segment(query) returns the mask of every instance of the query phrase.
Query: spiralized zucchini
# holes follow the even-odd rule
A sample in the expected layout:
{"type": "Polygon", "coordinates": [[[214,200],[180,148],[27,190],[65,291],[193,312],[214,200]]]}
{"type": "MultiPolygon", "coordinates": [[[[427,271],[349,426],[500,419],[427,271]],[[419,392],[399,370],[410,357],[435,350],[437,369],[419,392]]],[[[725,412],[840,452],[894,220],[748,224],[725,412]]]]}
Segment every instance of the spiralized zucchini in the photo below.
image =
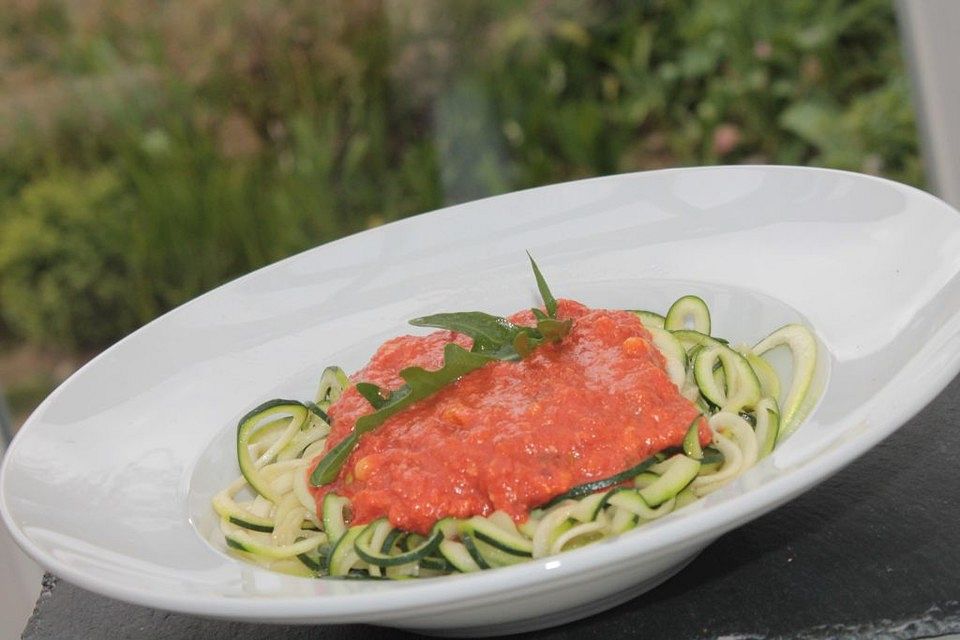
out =
{"type": "Polygon", "coordinates": [[[783,436],[794,429],[802,407],[808,406],[817,348],[815,339],[807,327],[794,323],[777,330],[754,347],[731,348],[726,341],[700,332],[711,327],[708,306],[695,296],[683,296],[664,316],[648,311],[633,311],[648,328],[665,361],[667,373],[683,395],[694,402],[707,419],[713,437],[709,446],[701,448],[695,419],[680,449],[663,451],[612,478],[574,487],[529,514],[529,518],[518,526],[504,511],[462,520],[449,518],[439,521],[427,536],[395,529],[386,518],[355,526],[349,525],[349,500],[327,493],[319,515],[308,485],[308,466],[323,452],[330,427],[326,411],[350,383],[345,374],[334,366],[324,371],[315,401],[304,404],[294,401],[269,401],[243,417],[238,428],[238,458],[244,474],[212,499],[229,552],[269,569],[302,576],[365,579],[408,579],[478,571],[545,557],[624,533],[669,514],[726,485],[770,453],[783,436]],[[785,386],[762,354],[781,345],[792,350],[793,375],[785,386]]]}

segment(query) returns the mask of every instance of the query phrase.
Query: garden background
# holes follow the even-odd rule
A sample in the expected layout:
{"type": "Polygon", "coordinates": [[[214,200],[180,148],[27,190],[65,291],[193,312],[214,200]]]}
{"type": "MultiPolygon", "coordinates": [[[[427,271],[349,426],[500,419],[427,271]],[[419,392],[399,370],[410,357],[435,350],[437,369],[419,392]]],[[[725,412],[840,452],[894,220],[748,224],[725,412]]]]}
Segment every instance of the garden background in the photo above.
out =
{"type": "Polygon", "coordinates": [[[409,0],[268,1],[176,0],[3,0],[0,9],[0,383],[19,422],[51,389],[97,351],[165,311],[244,272],[346,234],[454,203],[517,189],[588,176],[687,165],[730,163],[806,164],[862,171],[923,187],[913,109],[891,0],[574,0],[477,1],[409,0]]]}

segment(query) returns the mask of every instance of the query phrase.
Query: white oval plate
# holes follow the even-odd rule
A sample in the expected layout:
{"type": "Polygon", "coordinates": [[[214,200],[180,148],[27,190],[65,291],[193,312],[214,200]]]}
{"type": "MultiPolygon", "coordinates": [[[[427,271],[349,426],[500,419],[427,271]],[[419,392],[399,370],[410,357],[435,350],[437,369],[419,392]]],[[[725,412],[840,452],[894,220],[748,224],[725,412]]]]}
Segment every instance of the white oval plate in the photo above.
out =
{"type": "Polygon", "coordinates": [[[7,454],[0,478],[0,511],[18,543],[45,568],[77,585],[119,599],[164,609],[242,620],[311,623],[366,622],[450,633],[490,634],[555,624],[611,606],[662,581],[717,536],[789,500],[865,452],[928,403],[960,369],[960,214],[926,193],[888,181],[845,172],[791,167],[718,167],[660,171],[587,180],[525,191],[444,209],[343,239],[267,267],[208,293],[135,332],[90,363],[52,394],[24,425],[7,454]],[[753,342],[784,322],[801,319],[815,329],[822,344],[821,401],[796,434],[753,470],[707,499],[622,537],[542,560],[479,574],[403,583],[351,582],[294,578],[263,571],[226,556],[211,535],[210,495],[237,473],[232,453],[234,422],[246,409],[272,396],[310,397],[322,367],[333,362],[356,369],[383,339],[409,331],[405,320],[439,310],[479,309],[506,314],[537,302],[525,254],[528,248],[537,258],[555,293],[595,306],[664,309],[671,299],[690,291],[704,296],[713,311],[716,334],[753,342]]]}

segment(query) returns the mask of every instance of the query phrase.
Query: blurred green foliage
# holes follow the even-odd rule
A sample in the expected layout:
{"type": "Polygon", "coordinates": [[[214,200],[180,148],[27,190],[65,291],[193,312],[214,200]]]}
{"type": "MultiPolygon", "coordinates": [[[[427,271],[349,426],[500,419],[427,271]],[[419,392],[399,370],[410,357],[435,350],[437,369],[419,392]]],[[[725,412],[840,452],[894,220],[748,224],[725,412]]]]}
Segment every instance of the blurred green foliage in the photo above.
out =
{"type": "Polygon", "coordinates": [[[918,185],[922,181],[912,109],[890,0],[630,0],[487,1],[397,0],[334,1],[98,0],[82,3],[48,0],[11,0],[0,15],[0,316],[7,332],[37,343],[79,348],[99,348],[162,312],[240,273],[348,233],[453,202],[583,176],[681,165],[750,162],[810,164],[873,172],[918,185]]]}
{"type": "Polygon", "coordinates": [[[70,345],[99,344],[116,337],[115,326],[129,326],[135,317],[126,297],[130,292],[127,283],[128,269],[124,248],[131,236],[129,226],[131,202],[114,173],[101,170],[88,174],[66,172],[33,181],[24,187],[5,216],[0,237],[0,295],[4,301],[3,312],[8,323],[24,337],[41,343],[52,336],[70,345]]]}

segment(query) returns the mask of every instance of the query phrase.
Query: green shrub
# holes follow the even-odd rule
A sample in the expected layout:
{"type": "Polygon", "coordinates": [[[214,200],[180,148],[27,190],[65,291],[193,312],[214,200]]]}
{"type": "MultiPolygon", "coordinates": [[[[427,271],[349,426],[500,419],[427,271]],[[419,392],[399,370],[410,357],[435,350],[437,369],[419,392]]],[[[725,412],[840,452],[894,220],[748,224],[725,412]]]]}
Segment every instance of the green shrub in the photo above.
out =
{"type": "Polygon", "coordinates": [[[681,165],[752,162],[814,164],[876,173],[913,184],[922,184],[914,121],[891,0],[652,0],[460,1],[434,0],[239,0],[168,0],[159,11],[137,0],[102,0],[84,3],[46,0],[0,10],[0,68],[14,70],[0,78],[0,324],[28,341],[99,347],[157,315],[241,273],[348,233],[451,203],[584,176],[681,165]]]}
{"type": "Polygon", "coordinates": [[[485,62],[484,74],[500,120],[506,123],[514,172],[522,186],[596,174],[681,165],[750,162],[763,163],[816,164],[877,173],[914,184],[921,184],[915,124],[890,0],[793,0],[787,3],[764,0],[696,0],[673,2],[558,3],[535,19],[516,19],[485,62]]]}
{"type": "Polygon", "coordinates": [[[133,204],[114,172],[103,169],[92,173],[65,171],[33,180],[12,203],[0,222],[0,314],[14,331],[38,344],[74,347],[107,344],[135,327],[135,318],[130,305],[129,271],[125,255],[125,243],[129,241],[133,204]]]}

